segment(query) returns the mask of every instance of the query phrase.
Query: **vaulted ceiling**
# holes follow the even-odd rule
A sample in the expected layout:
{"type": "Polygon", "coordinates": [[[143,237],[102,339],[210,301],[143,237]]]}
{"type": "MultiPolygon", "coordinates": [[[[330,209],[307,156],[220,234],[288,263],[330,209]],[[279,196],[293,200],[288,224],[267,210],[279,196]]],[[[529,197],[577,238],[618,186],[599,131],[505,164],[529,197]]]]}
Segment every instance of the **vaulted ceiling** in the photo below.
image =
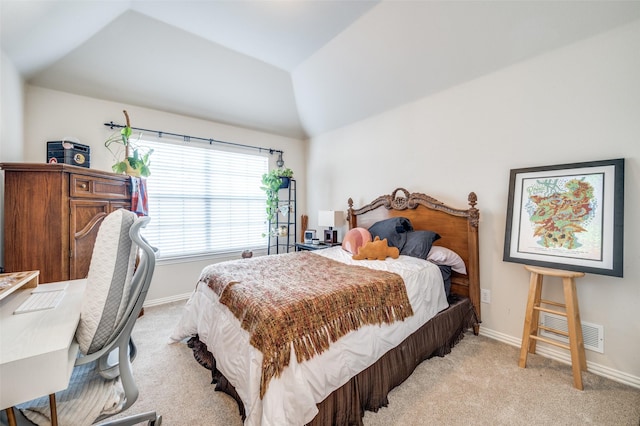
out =
{"type": "Polygon", "coordinates": [[[161,110],[297,138],[311,137],[446,89],[542,53],[636,20],[640,18],[640,1],[517,1],[291,0],[200,1],[0,0],[0,39],[3,52],[10,58],[29,84],[97,98],[161,110]]]}

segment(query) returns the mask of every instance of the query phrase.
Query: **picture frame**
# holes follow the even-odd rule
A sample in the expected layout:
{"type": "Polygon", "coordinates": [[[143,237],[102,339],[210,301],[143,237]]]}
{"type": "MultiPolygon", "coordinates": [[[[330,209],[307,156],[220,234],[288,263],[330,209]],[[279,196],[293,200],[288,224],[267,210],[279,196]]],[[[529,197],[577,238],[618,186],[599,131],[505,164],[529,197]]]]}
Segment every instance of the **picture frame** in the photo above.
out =
{"type": "Polygon", "coordinates": [[[510,171],[508,200],[503,261],[512,262],[551,268],[619,277],[623,276],[624,187],[624,159],[616,159],[514,169],[510,171]]]}

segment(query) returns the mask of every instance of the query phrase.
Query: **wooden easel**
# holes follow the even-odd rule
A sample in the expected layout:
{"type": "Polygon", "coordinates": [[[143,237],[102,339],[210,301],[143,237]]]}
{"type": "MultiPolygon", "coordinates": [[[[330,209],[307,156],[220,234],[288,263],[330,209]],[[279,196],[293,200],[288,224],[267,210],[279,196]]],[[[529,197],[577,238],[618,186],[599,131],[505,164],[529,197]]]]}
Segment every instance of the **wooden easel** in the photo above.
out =
{"type": "Polygon", "coordinates": [[[531,273],[530,284],[519,362],[519,367],[526,368],[528,353],[534,354],[536,349],[536,342],[540,341],[566,349],[570,351],[572,368],[575,388],[583,391],[583,386],[581,372],[587,369],[582,330],[575,282],[575,278],[584,277],[584,272],[576,272],[552,269],[526,265],[525,269],[531,273]],[[541,299],[543,276],[561,277],[563,285],[565,304],[547,300],[541,299]],[[566,317],[568,324],[568,332],[563,331],[539,325],[539,315],[540,311],[551,313],[566,317]],[[539,328],[545,330],[569,337],[569,345],[550,339],[545,338],[538,335],[539,328]],[[546,305],[563,308],[564,311],[547,308],[540,305],[546,305]]]}

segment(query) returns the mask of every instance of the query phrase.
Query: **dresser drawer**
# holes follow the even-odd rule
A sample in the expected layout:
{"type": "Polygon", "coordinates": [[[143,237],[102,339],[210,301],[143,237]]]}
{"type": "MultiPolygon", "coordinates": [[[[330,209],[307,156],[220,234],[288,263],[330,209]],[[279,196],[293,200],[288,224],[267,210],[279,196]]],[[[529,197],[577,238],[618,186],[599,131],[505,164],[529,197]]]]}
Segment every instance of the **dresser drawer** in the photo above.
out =
{"type": "Polygon", "coordinates": [[[129,199],[131,195],[130,192],[130,185],[125,182],[121,179],[112,179],[96,177],[78,174],[70,174],[70,197],[77,198],[124,199],[129,199]]]}

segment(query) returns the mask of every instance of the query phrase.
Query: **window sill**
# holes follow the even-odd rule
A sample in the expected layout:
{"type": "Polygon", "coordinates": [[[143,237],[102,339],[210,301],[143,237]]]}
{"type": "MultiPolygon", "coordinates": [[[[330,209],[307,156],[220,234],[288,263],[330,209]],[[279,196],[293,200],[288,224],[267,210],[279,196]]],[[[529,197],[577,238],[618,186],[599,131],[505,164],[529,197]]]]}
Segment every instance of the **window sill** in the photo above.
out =
{"type": "MultiPolygon", "coordinates": [[[[228,252],[206,254],[189,256],[169,257],[157,260],[156,265],[162,265],[179,264],[195,262],[209,261],[212,263],[216,263],[224,261],[241,259],[242,251],[234,251],[228,252]]],[[[267,254],[266,248],[252,249],[254,256],[262,256],[267,254]]]]}

